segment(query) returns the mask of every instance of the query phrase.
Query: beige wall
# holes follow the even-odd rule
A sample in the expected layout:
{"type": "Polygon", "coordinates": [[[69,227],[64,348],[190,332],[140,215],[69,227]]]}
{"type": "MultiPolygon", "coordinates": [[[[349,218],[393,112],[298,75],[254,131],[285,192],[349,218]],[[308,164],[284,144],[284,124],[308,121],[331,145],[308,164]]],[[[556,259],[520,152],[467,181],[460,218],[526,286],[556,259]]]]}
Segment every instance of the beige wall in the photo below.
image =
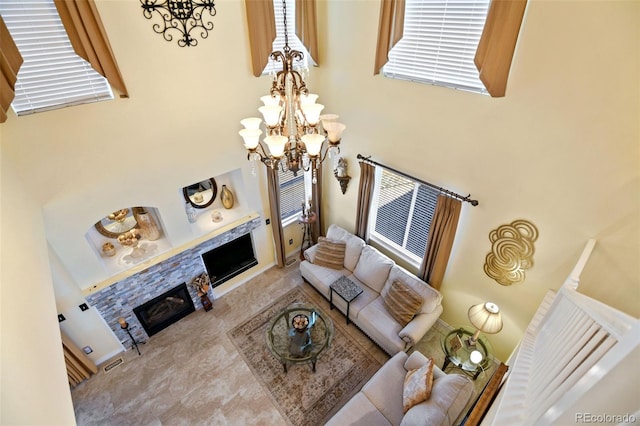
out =
{"type": "MultiPolygon", "coordinates": [[[[75,423],[67,379],[48,260],[44,226],[40,208],[30,195],[28,189],[16,176],[15,166],[4,153],[0,151],[0,180],[2,188],[0,194],[0,226],[1,230],[0,261],[0,425],[71,425],[75,423]]],[[[3,148],[6,141],[0,135],[0,142],[3,148]]]]}
{"type": "MultiPolygon", "coordinates": [[[[465,204],[444,286],[444,320],[453,324],[467,324],[466,311],[471,304],[491,299],[502,307],[505,329],[491,338],[499,358],[506,360],[546,290],[561,285],[590,236],[600,241],[585,272],[582,290],[637,317],[639,313],[640,203],[639,100],[639,2],[629,1],[530,1],[505,98],[497,99],[453,90],[386,79],[371,75],[380,2],[359,0],[319,1],[321,68],[312,69],[309,88],[320,95],[326,111],[338,113],[347,125],[342,148],[353,177],[345,196],[329,172],[325,179],[325,224],[334,223],[353,229],[359,170],[354,156],[359,153],[460,193],[470,193],[481,202],[478,208],[465,204]],[[531,220],[540,230],[534,265],[523,284],[503,288],[482,273],[483,260],[490,248],[489,231],[519,218],[531,220]]],[[[67,286],[85,287],[102,272],[98,260],[90,257],[83,233],[106,212],[128,205],[157,206],[172,243],[177,246],[193,238],[180,203],[179,190],[184,185],[241,167],[247,188],[252,183],[240,137],[238,120],[257,113],[258,97],[267,92],[270,81],[251,77],[243,2],[232,0],[218,2],[214,31],[196,48],[180,48],[155,34],[136,2],[98,0],[99,9],[132,97],[18,118],[11,116],[1,127],[3,160],[10,161],[36,207],[42,207],[45,230],[25,237],[44,247],[43,232],[68,273],[67,286]]],[[[254,209],[268,218],[263,176],[255,182],[254,209]]],[[[56,343],[33,344],[40,354],[56,351],[56,343]]],[[[41,321],[55,321],[52,299],[41,321]]],[[[2,246],[17,244],[14,236],[6,236],[3,219],[2,246]]],[[[12,203],[21,207],[21,194],[11,193],[12,203]]],[[[258,247],[272,253],[267,238],[258,247]]],[[[15,253],[25,264],[30,258],[15,253]]]]}
{"type": "MultiPolygon", "coordinates": [[[[556,288],[564,281],[589,238],[598,238],[598,244],[583,277],[582,291],[637,317],[640,313],[640,138],[638,130],[639,104],[639,2],[530,1],[504,99],[494,99],[464,92],[371,76],[378,8],[373,2],[350,1],[333,8],[334,2],[324,3],[323,18],[333,24],[322,40],[332,48],[323,51],[322,66],[316,73],[321,83],[323,97],[328,98],[347,125],[342,152],[349,158],[351,176],[359,176],[356,154],[371,155],[373,159],[462,194],[470,193],[481,202],[476,208],[464,203],[456,241],[442,289],[444,296],[444,320],[452,324],[469,324],[465,314],[469,306],[489,299],[501,306],[505,324],[502,333],[489,337],[501,359],[508,356],[548,288],[556,288]],[[531,220],[539,229],[534,265],[524,283],[507,287],[500,286],[483,273],[484,258],[490,250],[489,231],[519,218],[531,220]],[[341,28],[352,28],[348,44],[341,28]]],[[[332,191],[327,191],[326,205],[356,205],[358,180],[351,182],[346,196],[339,193],[334,179],[332,191]]],[[[329,220],[351,228],[356,218],[351,208],[330,209],[329,220]]]]}

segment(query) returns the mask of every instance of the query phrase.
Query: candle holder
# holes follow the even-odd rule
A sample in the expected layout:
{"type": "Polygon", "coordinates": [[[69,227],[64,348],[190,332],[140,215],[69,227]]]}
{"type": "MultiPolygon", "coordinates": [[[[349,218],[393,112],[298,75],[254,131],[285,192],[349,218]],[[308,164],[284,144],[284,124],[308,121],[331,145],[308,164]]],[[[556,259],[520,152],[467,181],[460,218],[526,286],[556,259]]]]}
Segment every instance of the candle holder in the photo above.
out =
{"type": "Polygon", "coordinates": [[[134,338],[129,329],[129,325],[123,317],[119,317],[118,321],[122,329],[126,331],[130,338],[132,342],[132,348],[136,347],[135,348],[140,357],[141,353],[138,346],[140,344],[144,344],[147,342],[137,340],[134,338]]]}

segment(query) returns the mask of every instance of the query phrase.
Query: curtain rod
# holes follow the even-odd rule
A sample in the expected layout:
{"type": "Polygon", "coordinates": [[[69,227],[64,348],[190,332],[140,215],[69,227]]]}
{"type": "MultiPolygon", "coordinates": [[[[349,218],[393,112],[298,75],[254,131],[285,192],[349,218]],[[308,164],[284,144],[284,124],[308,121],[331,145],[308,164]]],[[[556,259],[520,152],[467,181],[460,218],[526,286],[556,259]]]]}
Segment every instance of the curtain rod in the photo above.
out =
{"type": "Polygon", "coordinates": [[[357,159],[361,161],[365,161],[370,163],[387,169],[405,177],[413,180],[430,187],[436,189],[441,192],[450,196],[461,200],[462,201],[469,202],[472,206],[476,206],[479,204],[478,200],[471,199],[471,194],[464,196],[461,195],[448,190],[430,183],[414,177],[390,167],[372,160],[371,161],[370,157],[366,157],[360,154],[357,154],[357,159]]]}

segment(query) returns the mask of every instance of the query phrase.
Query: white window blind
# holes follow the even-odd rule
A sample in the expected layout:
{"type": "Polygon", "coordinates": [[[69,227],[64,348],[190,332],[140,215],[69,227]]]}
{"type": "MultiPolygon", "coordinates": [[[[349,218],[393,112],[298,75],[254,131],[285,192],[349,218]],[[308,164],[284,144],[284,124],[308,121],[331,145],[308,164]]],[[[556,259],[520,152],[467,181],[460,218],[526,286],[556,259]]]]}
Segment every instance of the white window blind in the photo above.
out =
{"type": "Polygon", "coordinates": [[[477,92],[486,93],[486,89],[478,77],[479,73],[474,64],[474,58],[485,22],[490,0],[407,0],[405,9],[404,36],[390,51],[388,63],[383,67],[383,74],[388,77],[438,85],[477,92]]]}
{"type": "MultiPolygon", "coordinates": [[[[309,53],[295,33],[295,0],[286,0],[287,25],[288,41],[289,46],[292,50],[296,50],[303,53],[303,60],[295,62],[294,66],[305,72],[308,71],[308,66],[310,59],[309,53]]],[[[282,0],[274,0],[274,11],[276,30],[276,37],[273,43],[273,51],[281,51],[284,47],[285,41],[282,0]]],[[[267,65],[263,71],[263,75],[273,73],[282,70],[282,63],[269,58],[267,65]]],[[[306,74],[302,76],[306,79],[306,74]]]]}
{"type": "Polygon", "coordinates": [[[18,75],[15,90],[16,94],[12,107],[18,116],[69,106],[104,100],[113,99],[113,93],[106,79],[99,74],[84,60],[75,53],[52,0],[0,0],[0,12],[24,60],[18,75]]]}
{"type": "Polygon", "coordinates": [[[278,169],[279,176],[281,220],[284,225],[291,223],[296,220],[301,213],[302,209],[302,203],[306,201],[310,196],[311,184],[310,186],[311,173],[300,170],[296,177],[289,169],[284,173],[280,167],[278,169]]]}
{"type": "Polygon", "coordinates": [[[398,252],[414,263],[419,264],[424,255],[428,238],[428,232],[435,210],[439,191],[392,172],[381,167],[377,167],[369,234],[372,239],[398,252]]]}

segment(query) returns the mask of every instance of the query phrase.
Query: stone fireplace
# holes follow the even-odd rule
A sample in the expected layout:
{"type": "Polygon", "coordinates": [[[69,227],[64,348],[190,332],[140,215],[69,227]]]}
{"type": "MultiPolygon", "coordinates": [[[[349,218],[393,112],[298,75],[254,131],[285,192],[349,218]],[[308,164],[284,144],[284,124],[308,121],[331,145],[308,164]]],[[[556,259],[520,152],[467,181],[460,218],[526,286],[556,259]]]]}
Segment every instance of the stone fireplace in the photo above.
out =
{"type": "Polygon", "coordinates": [[[156,263],[141,271],[86,296],[87,302],[96,308],[118,338],[126,347],[129,343],[129,338],[125,331],[120,328],[118,321],[118,317],[124,317],[130,325],[130,331],[136,340],[146,340],[149,336],[135,314],[134,309],[162,295],[173,288],[179,283],[186,283],[186,289],[196,310],[203,308],[196,292],[188,283],[192,282],[194,278],[206,272],[202,257],[203,254],[247,234],[261,225],[262,219],[257,216],[249,220],[180,252],[166,259],[156,263]]]}
{"type": "Polygon", "coordinates": [[[133,311],[146,333],[150,336],[152,336],[167,327],[195,311],[195,307],[187,288],[186,283],[183,283],[133,309],[133,311]]]}

